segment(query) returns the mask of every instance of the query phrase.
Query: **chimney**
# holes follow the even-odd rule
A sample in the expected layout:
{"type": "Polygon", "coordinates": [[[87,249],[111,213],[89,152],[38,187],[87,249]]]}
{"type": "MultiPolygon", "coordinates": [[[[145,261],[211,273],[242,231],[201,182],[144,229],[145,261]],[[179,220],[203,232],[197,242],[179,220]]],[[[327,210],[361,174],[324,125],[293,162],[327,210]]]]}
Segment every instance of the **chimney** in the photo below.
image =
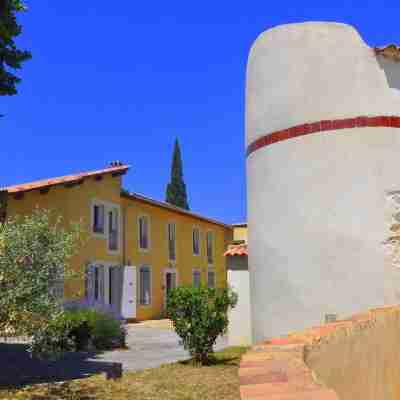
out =
{"type": "Polygon", "coordinates": [[[116,167],[121,166],[124,164],[121,161],[117,160],[110,162],[109,166],[112,167],[116,167]]]}

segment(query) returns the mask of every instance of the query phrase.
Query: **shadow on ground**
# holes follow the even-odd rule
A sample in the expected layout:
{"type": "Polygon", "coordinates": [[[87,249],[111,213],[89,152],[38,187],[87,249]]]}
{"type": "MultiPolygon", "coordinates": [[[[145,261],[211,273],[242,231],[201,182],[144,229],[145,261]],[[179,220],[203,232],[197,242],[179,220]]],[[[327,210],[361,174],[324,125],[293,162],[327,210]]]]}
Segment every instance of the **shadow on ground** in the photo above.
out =
{"type": "Polygon", "coordinates": [[[94,353],[68,353],[62,359],[55,361],[43,361],[31,358],[27,350],[27,345],[23,344],[16,344],[0,343],[0,388],[13,388],[36,383],[48,383],[73,380],[87,377],[94,374],[104,373],[111,378],[122,365],[118,363],[92,360],[97,355],[94,353]]]}

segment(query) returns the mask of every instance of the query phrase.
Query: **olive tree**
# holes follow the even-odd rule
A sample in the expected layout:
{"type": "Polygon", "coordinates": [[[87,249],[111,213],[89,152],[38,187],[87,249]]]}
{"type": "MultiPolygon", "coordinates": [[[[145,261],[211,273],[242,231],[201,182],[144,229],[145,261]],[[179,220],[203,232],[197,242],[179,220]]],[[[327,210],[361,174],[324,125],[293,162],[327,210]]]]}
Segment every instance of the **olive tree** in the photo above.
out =
{"type": "Polygon", "coordinates": [[[50,211],[36,209],[31,215],[19,216],[6,219],[0,226],[0,336],[21,335],[33,336],[37,332],[47,325],[62,312],[62,300],[59,289],[63,287],[64,279],[74,276],[67,263],[76,250],[81,237],[80,224],[72,224],[66,228],[63,226],[61,217],[53,215],[50,211]]]}
{"type": "Polygon", "coordinates": [[[228,310],[236,306],[237,300],[237,295],[230,289],[217,289],[204,287],[182,286],[171,291],[167,299],[167,315],[172,321],[176,332],[181,339],[185,349],[189,352],[196,362],[203,364],[208,364],[212,353],[214,345],[219,335],[226,333],[228,325],[228,310]]]}

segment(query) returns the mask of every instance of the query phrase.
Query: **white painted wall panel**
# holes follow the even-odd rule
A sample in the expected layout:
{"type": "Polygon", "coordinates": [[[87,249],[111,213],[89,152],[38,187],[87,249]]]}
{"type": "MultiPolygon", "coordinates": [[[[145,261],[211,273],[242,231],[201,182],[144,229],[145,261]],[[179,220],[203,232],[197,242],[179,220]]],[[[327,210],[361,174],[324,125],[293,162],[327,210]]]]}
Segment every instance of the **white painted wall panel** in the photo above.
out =
{"type": "Polygon", "coordinates": [[[234,309],[230,310],[229,315],[228,342],[230,346],[239,346],[250,345],[252,341],[251,328],[251,318],[249,273],[247,269],[245,270],[228,270],[227,276],[229,285],[238,295],[238,303],[234,309]]]}

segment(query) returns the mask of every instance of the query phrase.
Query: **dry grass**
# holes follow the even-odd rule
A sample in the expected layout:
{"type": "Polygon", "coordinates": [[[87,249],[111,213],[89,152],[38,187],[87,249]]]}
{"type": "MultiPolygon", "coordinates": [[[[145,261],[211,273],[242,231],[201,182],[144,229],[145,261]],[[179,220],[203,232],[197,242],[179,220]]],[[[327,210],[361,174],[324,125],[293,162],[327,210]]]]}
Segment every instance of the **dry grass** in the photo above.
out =
{"type": "Polygon", "coordinates": [[[240,358],[246,348],[238,347],[233,347],[215,354],[215,361],[213,365],[200,367],[194,365],[190,362],[182,362],[170,364],[136,373],[126,373],[121,380],[114,381],[106,380],[104,376],[99,375],[84,379],[58,384],[33,385],[17,390],[0,390],[0,399],[26,400],[136,400],[240,400],[239,391],[238,369],[240,358]]]}

